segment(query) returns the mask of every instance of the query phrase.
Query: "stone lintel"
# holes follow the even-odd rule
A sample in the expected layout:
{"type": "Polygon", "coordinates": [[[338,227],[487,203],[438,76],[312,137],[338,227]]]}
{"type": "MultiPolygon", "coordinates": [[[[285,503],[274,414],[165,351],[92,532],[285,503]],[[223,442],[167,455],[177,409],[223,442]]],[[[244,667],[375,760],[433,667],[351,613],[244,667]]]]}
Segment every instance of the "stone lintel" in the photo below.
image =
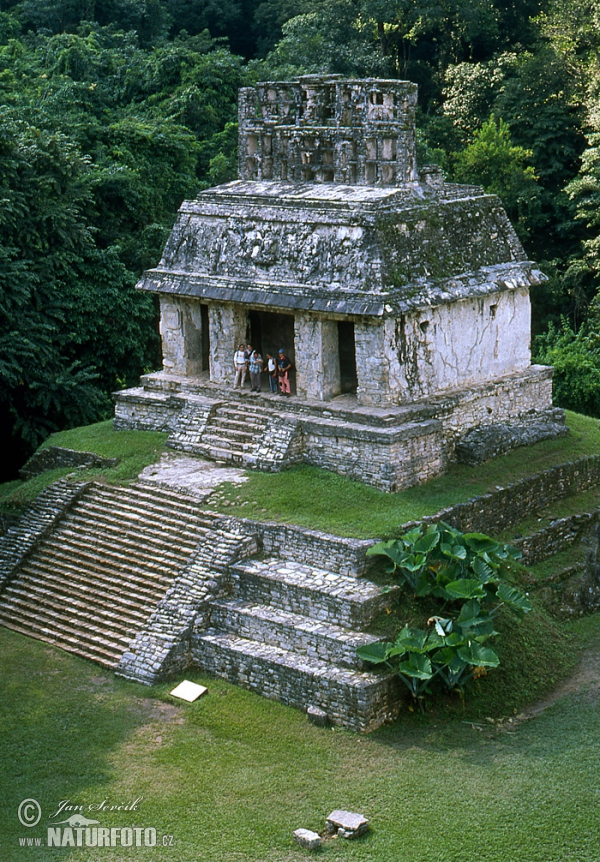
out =
{"type": "Polygon", "coordinates": [[[159,295],[225,303],[238,303],[252,308],[285,311],[293,310],[343,316],[387,318],[449,304],[462,300],[522,289],[543,283],[547,278],[528,260],[486,267],[451,278],[435,280],[423,278],[398,287],[387,287],[378,292],[372,291],[350,290],[330,286],[302,285],[291,282],[271,282],[214,276],[157,268],[147,271],[135,287],[159,295]]]}

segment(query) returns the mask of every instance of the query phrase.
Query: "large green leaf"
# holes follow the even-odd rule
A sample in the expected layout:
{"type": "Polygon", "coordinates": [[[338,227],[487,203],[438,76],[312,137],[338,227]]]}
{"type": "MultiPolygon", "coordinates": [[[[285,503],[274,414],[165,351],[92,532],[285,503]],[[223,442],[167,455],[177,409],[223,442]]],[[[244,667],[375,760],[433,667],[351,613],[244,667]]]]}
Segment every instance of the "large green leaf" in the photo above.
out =
{"type": "Polygon", "coordinates": [[[429,632],[418,629],[412,629],[406,624],[397,637],[390,651],[390,656],[396,656],[401,655],[407,652],[420,653],[424,653],[428,651],[427,643],[429,632]]]}
{"type": "Polygon", "coordinates": [[[462,544],[454,543],[453,544],[447,543],[440,544],[440,549],[443,554],[450,559],[460,561],[464,561],[467,556],[467,550],[462,544]]]}
{"type": "Polygon", "coordinates": [[[415,544],[419,541],[422,536],[421,530],[418,528],[414,528],[402,536],[400,540],[406,548],[413,548],[415,544]]]}
{"type": "Polygon", "coordinates": [[[469,548],[477,554],[486,553],[494,553],[500,549],[501,545],[496,541],[484,534],[476,533],[463,534],[463,538],[469,548]]]}
{"type": "Polygon", "coordinates": [[[451,598],[466,599],[482,598],[486,595],[482,582],[477,579],[459,579],[446,584],[445,589],[448,594],[451,598]]]}
{"type": "Polygon", "coordinates": [[[407,676],[418,679],[425,680],[431,679],[433,672],[431,663],[428,657],[424,655],[411,653],[408,660],[398,664],[398,672],[407,676]]]}
{"type": "Polygon", "coordinates": [[[461,659],[471,665],[477,667],[482,666],[497,667],[500,661],[496,653],[491,649],[474,642],[472,642],[467,646],[458,648],[458,654],[461,659]]]}
{"type": "Polygon", "coordinates": [[[359,658],[374,664],[378,664],[386,661],[393,644],[383,641],[372,643],[373,644],[367,644],[357,648],[356,653],[359,658]]]}
{"type": "Polygon", "coordinates": [[[532,611],[532,606],[528,598],[520,591],[506,584],[503,583],[499,585],[497,592],[497,598],[506,605],[521,619],[528,613],[532,611]]]}
{"type": "Polygon", "coordinates": [[[426,564],[426,557],[421,554],[407,554],[400,565],[400,567],[412,573],[417,572],[426,564]]]}
{"type": "Polygon", "coordinates": [[[439,532],[428,532],[417,541],[414,545],[414,551],[419,553],[428,554],[439,543],[440,537],[439,532]]]}
{"type": "Polygon", "coordinates": [[[499,580],[494,567],[491,566],[480,557],[475,557],[471,562],[471,568],[483,584],[499,580]]]}

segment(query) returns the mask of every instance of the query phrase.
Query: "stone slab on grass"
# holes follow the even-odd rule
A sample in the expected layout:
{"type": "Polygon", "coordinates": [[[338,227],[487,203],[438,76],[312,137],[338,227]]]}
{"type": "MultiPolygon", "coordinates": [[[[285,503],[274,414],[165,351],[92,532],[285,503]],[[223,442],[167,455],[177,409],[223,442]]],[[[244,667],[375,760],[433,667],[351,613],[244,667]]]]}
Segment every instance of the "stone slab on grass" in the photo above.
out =
{"type": "Polygon", "coordinates": [[[294,831],[293,836],[297,843],[309,850],[315,850],[320,848],[322,843],[319,835],[311,830],[301,828],[294,831]]]}
{"type": "Polygon", "coordinates": [[[363,834],[368,830],[369,822],[362,814],[341,810],[335,810],[327,817],[326,828],[327,832],[331,834],[337,833],[338,836],[350,839],[357,837],[363,834]]]}

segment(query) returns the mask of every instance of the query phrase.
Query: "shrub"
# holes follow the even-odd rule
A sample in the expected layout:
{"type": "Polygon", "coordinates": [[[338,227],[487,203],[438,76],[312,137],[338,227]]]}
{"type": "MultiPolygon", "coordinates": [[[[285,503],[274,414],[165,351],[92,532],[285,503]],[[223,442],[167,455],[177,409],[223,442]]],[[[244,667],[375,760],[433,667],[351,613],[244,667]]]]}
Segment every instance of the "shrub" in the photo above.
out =
{"type": "Polygon", "coordinates": [[[509,608],[520,620],[533,609],[528,599],[521,591],[507,583],[512,564],[520,557],[520,552],[508,545],[501,544],[483,534],[462,532],[442,522],[426,527],[417,527],[396,540],[380,543],[369,549],[368,554],[385,556],[391,563],[391,573],[419,597],[433,596],[440,604],[439,613],[427,619],[427,629],[404,627],[393,643],[384,641],[361,647],[356,651],[360,658],[373,664],[384,664],[397,673],[421,708],[425,695],[431,694],[433,684],[439,682],[448,692],[457,691],[462,695],[466,683],[500,664],[498,656],[488,643],[497,633],[493,622],[501,609],[509,608]]]}

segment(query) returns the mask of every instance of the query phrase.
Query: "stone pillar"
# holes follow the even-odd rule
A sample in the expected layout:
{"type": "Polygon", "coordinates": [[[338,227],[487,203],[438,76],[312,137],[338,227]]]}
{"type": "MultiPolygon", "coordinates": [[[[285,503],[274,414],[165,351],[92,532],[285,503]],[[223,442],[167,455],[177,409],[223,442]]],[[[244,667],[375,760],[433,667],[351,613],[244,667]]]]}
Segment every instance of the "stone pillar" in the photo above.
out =
{"type": "Polygon", "coordinates": [[[162,340],[163,360],[163,367],[166,372],[177,375],[194,377],[199,375],[202,370],[202,331],[201,308],[200,303],[196,300],[178,297],[169,298],[161,297],[160,304],[160,332],[162,340]]]}
{"type": "Polygon", "coordinates": [[[359,319],[355,324],[355,342],[357,377],[357,399],[359,404],[370,405],[389,404],[392,400],[389,388],[389,361],[385,349],[385,335],[383,321],[359,319]]]}
{"type": "Polygon", "coordinates": [[[209,307],[209,332],[211,349],[209,358],[210,376],[211,382],[222,384],[232,384],[234,379],[233,357],[239,343],[247,343],[247,310],[243,307],[229,304],[211,303],[209,307]]]}
{"type": "Polygon", "coordinates": [[[298,312],[295,317],[294,339],[295,343],[296,389],[298,396],[318,400],[328,400],[341,393],[338,333],[337,322],[312,315],[313,314],[298,312]]]}

